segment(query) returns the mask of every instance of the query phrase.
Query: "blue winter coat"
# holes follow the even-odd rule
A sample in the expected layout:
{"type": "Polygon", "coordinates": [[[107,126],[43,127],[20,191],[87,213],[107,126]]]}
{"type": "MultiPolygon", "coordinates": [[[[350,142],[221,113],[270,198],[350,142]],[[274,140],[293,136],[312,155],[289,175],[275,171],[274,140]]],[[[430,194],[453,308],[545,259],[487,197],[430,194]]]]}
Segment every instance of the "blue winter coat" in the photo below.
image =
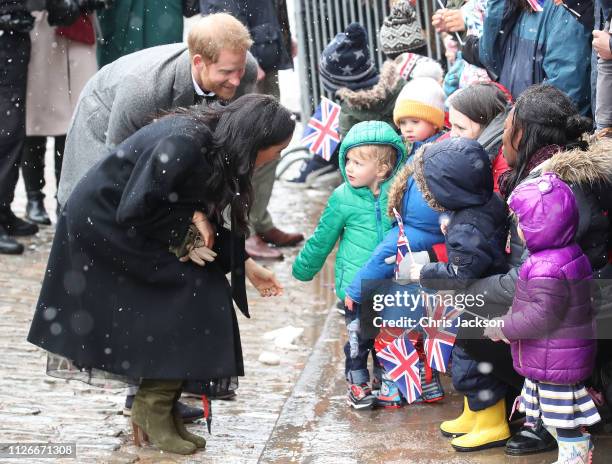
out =
{"type": "Polygon", "coordinates": [[[555,6],[552,0],[546,0],[542,12],[519,11],[514,0],[489,0],[486,19],[484,23],[483,34],[480,38],[478,56],[482,65],[499,78],[499,82],[510,90],[511,94],[516,98],[530,85],[546,82],[565,92],[575,103],[582,114],[587,114],[590,109],[590,63],[592,31],[588,30],[561,6],[555,6]]]}
{"type": "MultiPolygon", "coordinates": [[[[412,177],[408,177],[412,169],[410,157],[407,165],[399,175],[397,181],[406,182],[406,189],[402,199],[402,209],[401,213],[405,231],[413,252],[429,250],[434,244],[444,242],[444,237],[440,230],[439,212],[434,211],[426,202],[412,177]]],[[[346,290],[346,294],[355,302],[361,303],[362,297],[362,280],[379,280],[392,278],[394,273],[394,264],[385,263],[385,258],[396,255],[399,232],[399,226],[395,223],[393,228],[389,231],[381,243],[376,247],[367,263],[359,270],[346,290]]],[[[413,151],[419,147],[426,142],[414,142],[413,151]]],[[[438,134],[428,141],[436,139],[442,134],[438,134]]]]}
{"type": "Polygon", "coordinates": [[[464,138],[453,138],[431,145],[415,156],[413,176],[424,196],[434,209],[449,211],[450,217],[445,241],[448,257],[448,263],[437,262],[427,264],[422,268],[420,278],[422,284],[430,288],[463,288],[469,283],[467,279],[475,279],[494,274],[505,272],[507,267],[504,252],[507,235],[507,216],[504,203],[498,195],[493,192],[493,180],[491,172],[491,163],[486,152],[478,142],[464,138]]]}

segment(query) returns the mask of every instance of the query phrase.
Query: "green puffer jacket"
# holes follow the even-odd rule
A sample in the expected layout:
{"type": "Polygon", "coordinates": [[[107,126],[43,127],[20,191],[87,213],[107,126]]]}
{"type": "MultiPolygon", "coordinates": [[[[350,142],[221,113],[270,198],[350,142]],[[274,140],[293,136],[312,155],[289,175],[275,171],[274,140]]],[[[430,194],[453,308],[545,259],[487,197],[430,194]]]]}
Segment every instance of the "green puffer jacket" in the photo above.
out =
{"type": "Polygon", "coordinates": [[[295,278],[302,281],[310,281],[319,271],[340,237],[340,242],[335,265],[335,289],[338,297],[344,299],[345,295],[344,291],[360,268],[367,262],[372,252],[391,228],[392,222],[386,213],[387,209],[388,190],[396,173],[405,162],[406,152],[401,138],[389,124],[381,121],[367,121],[356,124],[348,133],[342,143],[339,154],[339,166],[345,182],[332,193],[325,210],[313,235],[306,243],[293,264],[292,274],[295,278]],[[348,182],[345,169],[347,152],[356,145],[383,144],[394,146],[398,153],[397,161],[391,176],[380,185],[380,193],[377,198],[368,187],[353,188],[348,182]]]}

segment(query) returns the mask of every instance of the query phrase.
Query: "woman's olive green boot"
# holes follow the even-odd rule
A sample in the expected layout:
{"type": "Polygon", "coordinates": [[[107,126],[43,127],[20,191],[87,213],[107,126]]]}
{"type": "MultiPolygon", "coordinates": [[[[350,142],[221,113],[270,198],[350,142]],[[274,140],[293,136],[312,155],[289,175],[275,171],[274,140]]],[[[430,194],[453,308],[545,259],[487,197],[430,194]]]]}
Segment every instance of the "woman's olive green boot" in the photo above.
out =
{"type": "MultiPolygon", "coordinates": [[[[183,439],[192,443],[198,448],[205,448],[207,443],[205,439],[188,431],[185,425],[182,417],[179,412],[174,408],[173,413],[174,423],[178,433],[183,439]]],[[[175,404],[179,399],[181,395],[180,389],[176,394],[175,399],[175,404]]]]}
{"type": "Polygon", "coordinates": [[[173,415],[173,409],[177,392],[181,389],[182,381],[143,379],[134,400],[132,411],[132,422],[134,430],[134,441],[140,447],[141,431],[145,440],[149,440],[152,444],[161,450],[184,455],[191,454],[196,451],[196,444],[183,439],[177,430],[173,415]]]}
{"type": "Polygon", "coordinates": [[[174,423],[178,433],[183,439],[192,443],[198,448],[205,448],[207,443],[205,438],[192,433],[188,431],[181,416],[178,412],[175,412],[173,416],[174,418],[174,423]]]}

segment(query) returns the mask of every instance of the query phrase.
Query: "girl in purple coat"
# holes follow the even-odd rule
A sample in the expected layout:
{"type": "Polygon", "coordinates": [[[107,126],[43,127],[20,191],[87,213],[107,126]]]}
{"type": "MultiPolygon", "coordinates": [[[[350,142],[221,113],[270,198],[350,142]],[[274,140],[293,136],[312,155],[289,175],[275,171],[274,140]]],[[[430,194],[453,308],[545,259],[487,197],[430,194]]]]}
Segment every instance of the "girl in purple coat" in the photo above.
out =
{"type": "Polygon", "coordinates": [[[591,304],[590,284],[592,269],[588,259],[574,239],[579,220],[578,206],[571,189],[554,174],[549,172],[535,179],[525,181],[514,190],[507,203],[518,220],[518,233],[531,254],[520,268],[512,306],[507,314],[498,320],[497,328],[488,327],[484,334],[496,342],[501,340],[511,344],[514,369],[526,379],[519,400],[519,409],[526,411],[526,423],[535,423],[540,417],[550,433],[556,434],[559,447],[558,463],[589,462],[592,446],[589,434],[581,433],[581,427],[592,425],[600,420],[596,407],[582,382],[589,377],[594,366],[596,350],[594,311],[591,304]]]}

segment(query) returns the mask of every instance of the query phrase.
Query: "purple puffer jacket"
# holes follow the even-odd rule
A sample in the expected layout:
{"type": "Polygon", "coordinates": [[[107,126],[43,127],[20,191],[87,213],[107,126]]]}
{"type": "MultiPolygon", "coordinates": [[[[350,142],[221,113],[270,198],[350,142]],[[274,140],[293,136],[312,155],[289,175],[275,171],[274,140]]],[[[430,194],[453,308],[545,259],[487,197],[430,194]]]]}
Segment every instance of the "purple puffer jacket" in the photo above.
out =
{"type": "Polygon", "coordinates": [[[512,211],[517,215],[530,256],[521,267],[511,310],[503,318],[502,332],[510,340],[515,371],[523,376],[535,380],[563,384],[573,384],[584,380],[592,373],[596,350],[594,312],[591,304],[590,283],[592,270],[588,259],[573,239],[578,225],[578,208],[571,189],[554,174],[545,172],[541,177],[523,183],[516,188],[508,202],[512,211]]]}

